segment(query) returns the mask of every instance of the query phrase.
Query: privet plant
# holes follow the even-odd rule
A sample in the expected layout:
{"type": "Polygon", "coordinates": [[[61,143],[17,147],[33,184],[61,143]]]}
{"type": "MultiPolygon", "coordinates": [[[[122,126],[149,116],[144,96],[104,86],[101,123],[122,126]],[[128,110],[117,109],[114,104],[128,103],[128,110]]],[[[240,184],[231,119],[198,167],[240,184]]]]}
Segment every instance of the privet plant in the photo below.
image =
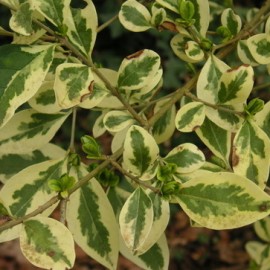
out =
{"type": "MultiPolygon", "coordinates": [[[[124,1],[117,15],[103,25],[98,26],[98,16],[92,0],[85,0],[83,8],[72,8],[69,0],[0,0],[1,6],[10,9],[9,29],[0,28],[1,35],[13,36],[12,43],[0,47],[0,179],[3,184],[0,194],[0,209],[1,213],[0,242],[19,238],[22,252],[32,264],[45,269],[64,269],[73,267],[75,259],[74,242],[78,244],[88,255],[109,269],[116,269],[119,252],[143,269],[168,269],[169,259],[168,247],[164,233],[170,217],[170,204],[178,204],[189,217],[193,226],[201,226],[213,229],[228,229],[240,227],[261,220],[255,227],[261,238],[269,243],[270,225],[269,219],[264,219],[270,214],[270,198],[267,185],[270,160],[270,103],[255,97],[262,85],[254,84],[257,73],[270,68],[270,0],[266,1],[260,9],[251,9],[240,17],[236,12],[231,0],[221,5],[214,1],[200,0],[188,0],[124,1]],[[187,73],[188,80],[184,85],[179,80],[179,88],[168,94],[163,91],[163,71],[159,54],[150,49],[132,52],[121,61],[118,71],[98,66],[92,54],[98,34],[117,18],[128,31],[141,32],[151,29],[161,35],[165,32],[171,32],[170,47],[179,61],[188,64],[193,73],[187,73]],[[81,161],[75,135],[77,125],[76,110],[99,111],[92,131],[81,138],[81,146],[89,161],[87,165],[81,161]],[[196,133],[208,150],[202,149],[187,141],[170,149],[163,155],[162,143],[171,140],[174,133],[196,133]],[[66,120],[70,122],[70,148],[65,150],[50,142],[66,120]],[[111,155],[103,152],[97,138],[107,131],[112,136],[111,155]],[[59,219],[49,217],[57,209],[61,210],[59,219]]],[[[248,243],[247,248],[256,265],[269,265],[269,244],[248,243]]]]}

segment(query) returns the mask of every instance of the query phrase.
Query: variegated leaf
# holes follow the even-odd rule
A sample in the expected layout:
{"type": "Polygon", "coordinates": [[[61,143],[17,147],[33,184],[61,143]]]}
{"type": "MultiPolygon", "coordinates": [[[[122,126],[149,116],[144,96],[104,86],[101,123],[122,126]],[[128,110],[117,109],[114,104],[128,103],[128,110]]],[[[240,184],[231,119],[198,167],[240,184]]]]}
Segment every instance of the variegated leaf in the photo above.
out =
{"type": "Polygon", "coordinates": [[[152,14],[151,23],[154,27],[158,28],[166,19],[166,13],[165,9],[161,8],[155,8],[154,4],[152,7],[152,14]]]}
{"type": "Polygon", "coordinates": [[[91,68],[88,67],[82,64],[65,63],[58,66],[56,70],[56,76],[54,86],[56,96],[59,106],[65,109],[70,108],[79,104],[86,97],[84,96],[90,95],[93,89],[94,85],[94,79],[92,73],[91,68]]]}
{"type": "Polygon", "coordinates": [[[196,63],[202,61],[204,58],[204,53],[202,49],[200,47],[198,43],[192,40],[190,40],[185,44],[185,48],[184,51],[187,57],[190,58],[191,61],[188,62],[196,63]]]}
{"type": "Polygon", "coordinates": [[[118,73],[118,88],[121,90],[131,91],[132,90],[137,90],[147,85],[152,79],[156,74],[159,69],[160,65],[160,59],[159,55],[152,50],[144,49],[126,57],[122,62],[119,68],[118,73]]]}
{"type": "Polygon", "coordinates": [[[150,233],[153,222],[154,213],[153,208],[152,201],[142,188],[137,188],[130,196],[125,203],[120,213],[119,218],[120,230],[125,243],[129,250],[134,254],[140,253],[140,249],[150,233]]]}
{"type": "Polygon", "coordinates": [[[238,130],[241,126],[244,120],[243,118],[238,115],[234,113],[234,111],[241,112],[243,112],[244,108],[244,104],[238,103],[239,104],[227,105],[222,105],[223,108],[231,110],[233,112],[230,112],[219,109],[218,110],[210,107],[206,107],[205,113],[208,118],[215,124],[223,129],[233,132],[237,132],[238,130]]]}
{"type": "Polygon", "coordinates": [[[267,217],[254,223],[254,228],[257,235],[258,236],[263,240],[266,242],[270,243],[270,217],[267,217]]]}
{"type": "Polygon", "coordinates": [[[233,173],[222,172],[220,173],[213,173],[211,178],[209,176],[203,176],[192,179],[182,185],[177,198],[180,205],[189,216],[193,220],[203,226],[212,229],[229,229],[244,226],[252,223],[269,215],[270,211],[270,197],[259,188],[258,186],[248,179],[233,173]]]}
{"type": "MultiPolygon", "coordinates": [[[[175,130],[175,126],[174,121],[176,113],[176,109],[174,104],[170,109],[169,109],[155,122],[153,126],[152,131],[153,136],[158,144],[159,144],[168,140],[173,134],[175,130]]],[[[168,101],[168,99],[166,99],[156,103],[154,110],[154,113],[157,113],[168,101]]]]}
{"type": "Polygon", "coordinates": [[[253,78],[254,74],[253,67],[244,65],[234,69],[228,70],[221,75],[218,93],[218,102],[222,104],[231,104],[244,103],[247,99],[253,87],[254,82],[253,78]]]}
{"type": "MultiPolygon", "coordinates": [[[[116,269],[119,249],[119,240],[118,227],[113,210],[108,199],[104,191],[98,182],[93,178],[88,184],[83,186],[77,191],[70,196],[67,206],[67,211],[66,216],[68,227],[72,233],[77,244],[91,257],[109,269],[116,269]]],[[[84,176],[88,173],[82,166],[75,175],[78,179],[84,176]]]]}
{"type": "Polygon", "coordinates": [[[69,113],[47,114],[42,114],[35,111],[31,109],[28,109],[17,112],[12,119],[6,124],[5,128],[0,130],[0,153],[25,153],[30,152],[41,147],[50,141],[61,126],[67,117],[68,117],[69,113]]]}
{"type": "Polygon", "coordinates": [[[129,126],[120,131],[115,134],[112,141],[111,145],[111,149],[112,153],[116,153],[115,152],[123,147],[125,139],[126,139],[127,133],[129,129],[129,126]]]}
{"type": "Polygon", "coordinates": [[[147,8],[136,0],[128,0],[122,4],[121,9],[119,13],[119,19],[122,25],[127,29],[134,32],[140,32],[145,31],[152,27],[151,24],[151,15],[147,8]]]}
{"type": "Polygon", "coordinates": [[[164,234],[163,234],[157,243],[151,247],[148,251],[141,255],[137,256],[132,254],[128,249],[125,244],[122,238],[120,241],[120,251],[122,255],[135,264],[141,268],[147,270],[167,270],[169,266],[169,250],[166,238],[164,234]]]}
{"type": "MultiPolygon", "coordinates": [[[[195,26],[201,35],[204,37],[206,36],[206,33],[208,29],[210,18],[210,13],[209,4],[208,0],[191,0],[189,1],[193,3],[195,9],[195,13],[194,14],[193,19],[195,19],[195,26]]],[[[175,0],[176,2],[178,1],[176,0],[175,0]]]]}
{"type": "Polygon", "coordinates": [[[270,139],[270,101],[265,104],[263,109],[254,116],[254,119],[258,125],[268,136],[270,139]]]}
{"type": "Polygon", "coordinates": [[[208,59],[201,71],[200,75],[199,76],[197,84],[197,97],[208,102],[215,104],[218,102],[218,94],[217,90],[219,87],[219,81],[223,73],[230,68],[229,66],[212,54],[208,59]]]}
{"type": "Polygon", "coordinates": [[[38,112],[47,114],[47,113],[51,114],[55,113],[60,112],[62,108],[59,105],[56,99],[55,95],[54,86],[53,88],[54,82],[52,81],[45,81],[39,89],[37,93],[28,101],[29,105],[38,112]]]}
{"type": "Polygon", "coordinates": [[[215,155],[223,160],[228,167],[230,167],[228,160],[229,160],[229,156],[231,147],[231,133],[221,128],[211,121],[206,117],[204,122],[202,126],[200,128],[196,129],[196,132],[199,137],[202,141],[213,153],[215,155]]]}
{"type": "Polygon", "coordinates": [[[163,160],[167,163],[172,163],[177,165],[176,171],[179,173],[189,173],[198,169],[204,164],[205,160],[204,154],[193,144],[189,143],[184,143],[175,148],[168,153],[168,155],[163,160]]]}
{"type": "Polygon", "coordinates": [[[253,66],[257,66],[258,64],[253,57],[248,47],[247,40],[240,40],[237,45],[237,51],[239,59],[245,64],[253,66]]]}
{"type": "Polygon", "coordinates": [[[176,0],[156,0],[157,3],[166,8],[177,13],[179,12],[179,8],[178,1],[176,0]]]}
{"type": "Polygon", "coordinates": [[[181,107],[179,111],[177,113],[175,119],[175,124],[177,129],[182,132],[192,132],[203,124],[205,117],[205,107],[203,103],[199,102],[191,102],[181,107]]]}
{"type": "Polygon", "coordinates": [[[270,62],[270,49],[269,51],[270,45],[270,37],[268,33],[259,33],[261,34],[254,35],[247,39],[247,45],[249,49],[251,54],[255,60],[257,62],[260,64],[269,64],[270,62]]]}
{"type": "Polygon", "coordinates": [[[69,35],[69,37],[73,37],[80,46],[79,47],[84,54],[90,56],[91,58],[91,54],[95,43],[97,32],[98,20],[96,10],[92,0],[85,0],[83,1],[87,4],[86,5],[83,9],[71,9],[75,26],[75,31],[71,31],[69,35]]]}
{"type": "Polygon", "coordinates": [[[241,175],[245,176],[264,189],[268,178],[269,173],[270,155],[270,140],[267,136],[254,122],[250,121],[246,121],[243,125],[241,129],[236,133],[233,144],[232,164],[235,173],[241,175]]]}
{"type": "Polygon", "coordinates": [[[21,105],[31,98],[38,90],[44,79],[52,62],[54,50],[54,46],[50,45],[20,46],[18,45],[5,45],[0,47],[0,64],[1,68],[0,73],[1,80],[0,93],[0,127],[7,123],[14,114],[15,110],[21,105]]]}
{"type": "Polygon", "coordinates": [[[226,8],[222,13],[221,18],[221,22],[223,26],[227,27],[233,36],[234,36],[241,30],[242,24],[241,17],[234,13],[234,11],[230,8],[226,8]]]}
{"type": "Polygon", "coordinates": [[[10,27],[13,31],[22,35],[28,36],[31,35],[32,31],[33,31],[32,26],[32,10],[29,2],[25,2],[21,4],[20,4],[19,8],[14,12],[11,18],[9,23],[10,27]]]}
{"type": "Polygon", "coordinates": [[[153,223],[150,231],[146,239],[136,254],[138,255],[141,254],[145,254],[150,248],[154,246],[155,242],[156,244],[160,238],[163,234],[169,222],[170,217],[170,213],[169,202],[162,199],[159,195],[152,192],[147,192],[148,195],[152,201],[154,217],[153,215],[153,223]]]}
{"type": "Polygon", "coordinates": [[[27,167],[44,161],[49,160],[64,158],[66,151],[59,147],[53,144],[47,144],[40,148],[28,153],[23,154],[15,153],[0,153],[0,181],[4,183],[10,179],[14,175],[18,173],[22,170],[27,167]]]}
{"type": "Polygon", "coordinates": [[[96,119],[92,130],[94,138],[96,138],[100,136],[106,132],[106,129],[103,123],[103,119],[107,112],[106,110],[100,114],[101,115],[96,118],[96,119]]]}
{"type": "Polygon", "coordinates": [[[0,243],[1,243],[13,240],[19,237],[20,235],[20,233],[22,229],[22,224],[18,224],[20,225],[17,225],[13,227],[0,232],[0,243]]]}
{"type": "MultiPolygon", "coordinates": [[[[263,254],[266,249],[268,246],[268,245],[260,243],[261,242],[253,241],[249,241],[245,246],[245,248],[248,254],[251,258],[253,260],[259,265],[261,264],[263,258],[263,254]]],[[[261,270],[261,268],[259,269],[261,270]]]]}
{"type": "Polygon", "coordinates": [[[132,116],[126,111],[122,111],[112,110],[114,111],[109,111],[104,117],[103,122],[106,129],[110,132],[118,132],[130,126],[135,123],[135,122],[132,116]]]}
{"type": "Polygon", "coordinates": [[[134,125],[129,128],[126,136],[124,144],[123,160],[124,164],[123,164],[126,169],[130,171],[135,175],[140,176],[148,170],[158,157],[159,151],[158,145],[156,143],[154,138],[146,131],[141,127],[134,125]]]}
{"type": "MultiPolygon", "coordinates": [[[[15,217],[21,217],[33,211],[43,204],[50,200],[56,193],[51,191],[48,186],[48,180],[53,179],[58,179],[64,173],[66,169],[64,165],[65,163],[63,159],[59,160],[53,160],[45,161],[41,163],[30,166],[21,171],[15,175],[11,178],[7,182],[3,187],[0,192],[0,196],[4,203],[9,206],[10,213],[15,217]]],[[[54,204],[54,208],[56,207],[54,204]]]]}
{"type": "Polygon", "coordinates": [[[20,235],[20,245],[22,252],[27,259],[34,265],[43,269],[64,270],[68,268],[72,268],[74,264],[75,260],[75,250],[73,238],[71,232],[67,229],[65,225],[54,219],[45,217],[36,217],[26,220],[23,224],[23,229],[20,235]]]}

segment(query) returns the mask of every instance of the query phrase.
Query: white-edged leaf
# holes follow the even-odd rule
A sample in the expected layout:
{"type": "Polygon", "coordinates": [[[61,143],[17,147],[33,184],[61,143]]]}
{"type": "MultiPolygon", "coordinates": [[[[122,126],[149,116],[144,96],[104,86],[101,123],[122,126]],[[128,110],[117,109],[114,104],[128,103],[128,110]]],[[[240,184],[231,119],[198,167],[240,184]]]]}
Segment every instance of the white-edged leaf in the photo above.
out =
{"type": "Polygon", "coordinates": [[[254,35],[247,39],[247,45],[249,49],[251,54],[255,60],[257,62],[260,64],[269,64],[270,62],[270,53],[269,49],[270,45],[270,35],[267,33],[262,33],[254,35]]]}
{"type": "Polygon", "coordinates": [[[227,28],[228,28],[232,35],[234,36],[241,30],[242,24],[241,17],[234,13],[234,12],[231,8],[227,8],[222,12],[221,19],[221,24],[227,28]]]}
{"type": "Polygon", "coordinates": [[[204,164],[205,160],[205,158],[203,152],[198,149],[198,147],[193,144],[189,143],[185,143],[173,148],[163,160],[167,163],[172,163],[176,165],[177,166],[176,171],[179,173],[189,173],[198,169],[204,164]]]}
{"type": "Polygon", "coordinates": [[[103,123],[106,129],[110,132],[118,132],[130,126],[135,123],[135,121],[132,116],[131,114],[126,111],[122,111],[112,110],[114,111],[110,111],[104,116],[103,121],[103,123]]]}
{"type": "Polygon", "coordinates": [[[166,20],[166,13],[165,9],[161,8],[155,8],[155,6],[152,6],[152,13],[151,24],[155,27],[157,28],[158,27],[166,20]]]}
{"type": "Polygon", "coordinates": [[[83,9],[78,9],[72,8],[71,11],[73,16],[73,20],[75,25],[75,29],[70,31],[69,37],[72,37],[79,42],[81,51],[85,54],[91,57],[91,54],[95,43],[97,32],[98,20],[96,10],[92,0],[85,0],[83,1],[87,4],[86,5],[83,9]]]}
{"type": "Polygon", "coordinates": [[[11,228],[5,230],[1,232],[0,233],[0,243],[1,243],[13,240],[19,237],[20,235],[21,230],[22,228],[22,224],[18,224],[20,225],[17,225],[11,228]]]}
{"type": "Polygon", "coordinates": [[[147,270],[167,270],[169,266],[169,250],[166,238],[164,234],[163,234],[157,243],[145,253],[139,256],[134,255],[129,251],[124,242],[122,238],[120,241],[120,251],[122,255],[135,264],[141,268],[147,270]]]}
{"type": "Polygon", "coordinates": [[[179,13],[179,8],[178,1],[176,0],[156,0],[157,3],[166,8],[177,13],[179,13]]]}
{"type": "Polygon", "coordinates": [[[194,6],[195,12],[193,18],[194,20],[195,18],[195,24],[194,24],[197,29],[202,36],[205,37],[208,29],[210,18],[210,14],[209,1],[201,0],[190,0],[190,2],[192,2],[194,6]]]}
{"type": "Polygon", "coordinates": [[[72,268],[74,264],[75,260],[75,250],[73,238],[71,232],[67,229],[65,225],[54,219],[45,217],[37,217],[26,220],[23,224],[23,229],[20,235],[20,245],[22,252],[27,259],[34,265],[45,269],[60,270],[64,270],[68,268],[72,268]]]}
{"type": "Polygon", "coordinates": [[[266,244],[263,244],[259,242],[255,241],[249,241],[245,246],[245,248],[247,252],[251,258],[253,260],[259,265],[261,264],[262,260],[262,255],[265,250],[266,250],[267,246],[266,244]]]}
{"type": "Polygon", "coordinates": [[[185,48],[184,51],[187,57],[189,57],[191,59],[192,63],[196,63],[202,61],[204,58],[204,54],[203,50],[202,50],[197,42],[190,40],[185,44],[185,48]]]}
{"type": "Polygon", "coordinates": [[[41,147],[50,141],[61,126],[67,117],[68,117],[69,113],[47,114],[42,114],[35,111],[31,109],[28,109],[17,112],[13,117],[0,131],[0,153],[25,153],[30,152],[36,149],[41,147]]]}
{"type": "Polygon", "coordinates": [[[132,125],[128,130],[124,144],[123,160],[124,164],[123,164],[126,169],[130,171],[135,175],[140,176],[148,170],[158,157],[159,152],[159,148],[153,137],[145,130],[143,128],[136,125],[132,125]]]}
{"type": "Polygon", "coordinates": [[[14,114],[16,109],[31,98],[36,93],[43,81],[53,60],[54,46],[50,45],[45,45],[23,46],[10,44],[12,45],[5,45],[0,47],[0,75],[1,79],[0,94],[0,127],[7,123],[14,114]]]}
{"type": "Polygon", "coordinates": [[[92,131],[93,133],[93,137],[96,138],[102,135],[106,132],[106,129],[103,123],[103,119],[107,112],[106,110],[102,112],[96,119],[94,123],[92,131]]]}
{"type": "Polygon", "coordinates": [[[113,138],[111,145],[111,149],[112,153],[114,153],[118,150],[123,147],[129,127],[129,126],[124,129],[116,133],[113,138]]]}
{"type": "Polygon", "coordinates": [[[120,90],[124,90],[128,91],[137,90],[147,85],[152,79],[156,74],[160,67],[160,58],[158,54],[152,50],[144,49],[126,57],[122,62],[119,68],[118,73],[118,87],[120,90]]]}
{"type": "Polygon", "coordinates": [[[149,250],[156,243],[157,243],[160,238],[163,234],[169,222],[170,217],[170,213],[169,202],[162,199],[159,195],[152,192],[147,192],[148,195],[152,201],[154,217],[153,215],[153,223],[150,231],[146,239],[143,244],[140,248],[140,253],[143,254],[149,250]]]}
{"type": "Polygon", "coordinates": [[[130,196],[125,203],[120,213],[119,217],[120,231],[126,245],[130,251],[134,254],[140,254],[140,249],[150,233],[153,222],[154,215],[152,201],[142,188],[137,188],[130,196]]]}
{"type": "Polygon", "coordinates": [[[258,236],[263,240],[266,242],[270,243],[270,217],[267,217],[254,223],[254,228],[257,235],[258,236]]]}
{"type": "Polygon", "coordinates": [[[253,87],[254,81],[254,72],[252,66],[243,65],[235,69],[231,69],[226,71],[221,75],[219,84],[218,95],[218,102],[222,104],[232,104],[245,103],[253,87]]]}
{"type": "Polygon", "coordinates": [[[257,124],[251,121],[246,121],[241,128],[236,134],[233,143],[232,165],[235,173],[247,177],[264,190],[268,177],[269,173],[270,155],[270,140],[266,134],[257,125],[257,124]]]}
{"type": "Polygon", "coordinates": [[[255,60],[250,52],[250,51],[247,44],[247,40],[239,40],[238,44],[237,45],[237,53],[240,60],[245,64],[253,66],[257,66],[258,64],[255,60]]]}
{"type": "Polygon", "coordinates": [[[211,178],[209,176],[202,176],[191,180],[183,184],[177,196],[177,200],[182,208],[189,216],[193,220],[203,226],[212,229],[229,229],[244,226],[252,223],[269,215],[270,211],[270,197],[255,184],[247,178],[237,175],[234,173],[220,172],[222,173],[213,173],[211,178]]]}
{"type": "Polygon", "coordinates": [[[13,31],[22,35],[28,36],[31,35],[32,31],[33,31],[32,26],[32,10],[29,2],[27,1],[25,2],[20,4],[19,8],[14,12],[10,20],[9,25],[10,27],[13,31]]]}
{"type": "Polygon", "coordinates": [[[147,8],[136,0],[127,0],[122,5],[119,14],[119,19],[122,25],[127,29],[134,32],[140,32],[148,30],[151,26],[151,15],[147,8]]]}
{"type": "Polygon", "coordinates": [[[199,76],[197,84],[197,96],[202,100],[215,104],[218,102],[218,93],[217,89],[219,88],[219,81],[223,73],[230,68],[230,67],[214,55],[211,55],[208,59],[201,71],[200,75],[199,76]]]}
{"type": "MultiPolygon", "coordinates": [[[[169,109],[155,122],[153,126],[152,131],[153,136],[158,144],[159,144],[168,140],[173,134],[175,130],[175,126],[174,121],[176,113],[176,110],[175,105],[172,105],[170,109],[169,109]]],[[[167,103],[169,99],[165,99],[157,102],[154,108],[154,113],[156,113],[167,103]]]]}
{"type": "Polygon", "coordinates": [[[21,154],[17,153],[0,153],[0,181],[4,183],[10,179],[14,175],[18,173],[22,170],[27,167],[44,161],[49,160],[64,158],[66,153],[63,149],[56,145],[49,143],[40,148],[28,153],[21,154]],[[16,164],[16,166],[13,165],[16,164]]]}
{"type": "Polygon", "coordinates": [[[50,114],[60,112],[62,108],[59,105],[57,101],[55,96],[54,85],[54,81],[44,81],[43,83],[37,92],[28,102],[30,106],[38,112],[45,113],[45,114],[49,113],[50,114]]]}
{"type": "Polygon", "coordinates": [[[229,156],[231,147],[231,133],[221,128],[211,121],[206,117],[204,122],[201,127],[195,130],[197,134],[199,137],[203,142],[213,153],[215,155],[220,158],[228,165],[229,156]]]}
{"type": "Polygon", "coordinates": [[[270,139],[270,101],[268,101],[264,106],[264,108],[254,116],[254,119],[258,125],[268,136],[270,139]]]}
{"type": "MultiPolygon", "coordinates": [[[[109,201],[104,191],[98,182],[93,177],[86,185],[82,186],[79,190],[73,193],[70,197],[67,206],[67,210],[66,217],[68,226],[74,237],[75,242],[91,257],[109,269],[116,269],[119,249],[119,240],[118,227],[114,213],[109,201]]],[[[82,166],[77,173],[77,178],[81,178],[87,174],[87,172],[82,166]]]]}
{"type": "Polygon", "coordinates": [[[92,90],[94,86],[93,84],[94,79],[92,73],[91,68],[88,67],[82,64],[65,63],[58,66],[56,70],[56,76],[54,86],[56,96],[59,106],[65,109],[70,108],[77,105],[82,102],[85,96],[90,95],[92,90]]]}
{"type": "MultiPolygon", "coordinates": [[[[56,195],[56,193],[51,191],[48,186],[48,180],[53,179],[57,179],[66,171],[64,159],[59,160],[51,160],[42,162],[28,167],[18,173],[8,180],[6,184],[3,187],[0,192],[0,196],[3,201],[9,208],[10,213],[15,217],[21,217],[35,210],[56,195]]],[[[52,207],[56,208],[56,204],[52,207]]]]}
{"type": "Polygon", "coordinates": [[[203,124],[205,117],[205,107],[203,103],[199,102],[191,102],[181,107],[180,109],[177,113],[175,119],[175,125],[178,130],[182,132],[192,132],[203,124]]]}

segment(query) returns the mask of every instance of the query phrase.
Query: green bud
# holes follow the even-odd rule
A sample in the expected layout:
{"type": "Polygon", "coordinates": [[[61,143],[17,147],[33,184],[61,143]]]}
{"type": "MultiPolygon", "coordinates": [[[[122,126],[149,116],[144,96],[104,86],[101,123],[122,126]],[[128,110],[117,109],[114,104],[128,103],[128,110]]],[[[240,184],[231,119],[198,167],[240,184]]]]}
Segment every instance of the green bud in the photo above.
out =
{"type": "Polygon", "coordinates": [[[219,26],[216,31],[218,35],[219,34],[223,39],[223,42],[225,42],[232,38],[233,36],[231,32],[227,27],[223,26],[219,26]]]}
{"type": "Polygon", "coordinates": [[[175,164],[170,163],[162,166],[160,165],[158,168],[157,175],[157,179],[163,182],[167,181],[171,181],[172,180],[172,176],[175,172],[177,167],[176,164],[175,164]]]}
{"type": "Polygon", "coordinates": [[[86,135],[82,137],[81,138],[82,146],[82,150],[87,154],[87,158],[91,159],[92,158],[100,157],[101,155],[100,147],[99,145],[93,137],[86,135]]]}
{"type": "Polygon", "coordinates": [[[175,195],[179,192],[180,188],[180,184],[178,182],[174,181],[171,181],[166,183],[161,187],[161,191],[162,197],[170,199],[169,198],[174,195],[175,195]]]}
{"type": "Polygon", "coordinates": [[[81,161],[80,156],[76,153],[70,153],[68,159],[68,163],[70,167],[77,167],[79,166],[81,161]]]}
{"type": "Polygon", "coordinates": [[[192,19],[195,13],[195,9],[193,3],[189,1],[183,0],[179,3],[179,13],[184,20],[189,21],[192,19]]]}
{"type": "Polygon", "coordinates": [[[213,45],[212,41],[208,39],[202,39],[201,44],[200,42],[200,47],[205,51],[210,51],[212,49],[213,45]]]}
{"type": "Polygon", "coordinates": [[[117,175],[113,172],[107,169],[103,169],[105,170],[101,171],[97,177],[98,181],[100,182],[102,186],[107,187],[113,187],[117,185],[118,185],[119,181],[119,176],[117,175]]]}
{"type": "Polygon", "coordinates": [[[260,111],[264,108],[264,101],[258,98],[254,98],[256,99],[252,99],[248,104],[248,105],[245,106],[245,110],[248,115],[254,115],[260,111]]]}

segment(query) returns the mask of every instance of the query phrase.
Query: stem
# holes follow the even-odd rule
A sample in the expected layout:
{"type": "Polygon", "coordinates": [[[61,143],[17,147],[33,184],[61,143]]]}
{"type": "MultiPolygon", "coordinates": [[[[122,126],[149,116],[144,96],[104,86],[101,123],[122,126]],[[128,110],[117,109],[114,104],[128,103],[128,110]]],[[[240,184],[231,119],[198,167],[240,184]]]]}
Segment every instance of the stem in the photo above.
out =
{"type": "Polygon", "coordinates": [[[66,213],[67,199],[62,199],[60,203],[60,222],[64,224],[65,224],[66,220],[66,213]]]}
{"type": "Polygon", "coordinates": [[[149,189],[153,191],[155,193],[160,193],[160,189],[154,187],[146,183],[130,173],[124,169],[114,160],[112,160],[109,158],[110,163],[120,172],[128,177],[132,180],[139,185],[149,189]]]}
{"type": "Polygon", "coordinates": [[[268,83],[261,84],[257,86],[254,87],[253,90],[255,92],[263,89],[266,88],[270,87],[270,82],[266,82],[268,83]]]}
{"type": "Polygon", "coordinates": [[[71,132],[70,145],[69,147],[71,152],[74,153],[75,153],[75,143],[74,145],[75,140],[76,124],[77,108],[75,107],[73,108],[72,119],[71,132]]]}
{"type": "Polygon", "coordinates": [[[244,113],[239,111],[234,111],[236,110],[229,109],[225,107],[207,102],[196,97],[196,96],[189,92],[188,92],[184,94],[186,95],[184,96],[190,97],[192,100],[200,102],[204,104],[209,107],[213,108],[213,109],[222,111],[230,113],[235,114],[241,117],[244,117],[244,113]]]}
{"type": "Polygon", "coordinates": [[[114,16],[106,22],[101,25],[97,28],[97,33],[101,32],[103,30],[111,24],[117,19],[118,19],[118,14],[117,14],[114,16]]]}

